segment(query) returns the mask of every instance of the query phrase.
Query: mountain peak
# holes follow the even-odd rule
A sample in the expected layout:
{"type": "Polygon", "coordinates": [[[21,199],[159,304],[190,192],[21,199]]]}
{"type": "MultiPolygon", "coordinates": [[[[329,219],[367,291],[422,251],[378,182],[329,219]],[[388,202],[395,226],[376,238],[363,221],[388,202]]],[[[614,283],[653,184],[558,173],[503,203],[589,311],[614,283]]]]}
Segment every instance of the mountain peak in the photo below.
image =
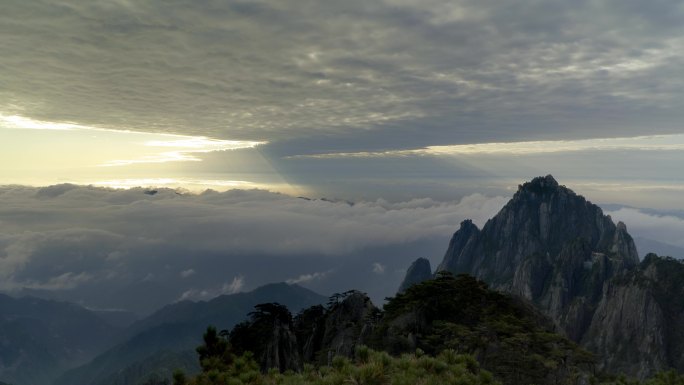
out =
{"type": "Polygon", "coordinates": [[[467,220],[463,220],[460,225],[460,229],[462,229],[477,228],[477,226],[473,224],[472,220],[470,219],[465,219],[467,220]]]}
{"type": "Polygon", "coordinates": [[[518,192],[531,192],[536,193],[551,192],[556,191],[561,187],[554,177],[550,173],[549,175],[536,177],[532,179],[532,180],[521,185],[519,185],[518,192]]]}
{"type": "Polygon", "coordinates": [[[624,224],[615,225],[610,217],[606,216],[600,208],[566,187],[559,185],[552,175],[535,178],[521,185],[512,199],[479,230],[470,220],[462,222],[460,228],[453,236],[443,260],[437,270],[447,270],[453,273],[468,273],[487,282],[496,289],[510,292],[523,297],[536,303],[564,328],[569,336],[577,340],[586,329],[588,321],[582,317],[590,312],[606,280],[638,264],[638,256],[633,240],[627,232],[624,224]],[[574,308],[575,299],[586,304],[585,308],[574,308]]]}
{"type": "MultiPolygon", "coordinates": [[[[432,276],[431,265],[429,260],[425,258],[419,258],[413,262],[408,269],[406,275],[399,288],[398,292],[400,293],[404,291],[415,284],[422,282],[431,278],[432,276]]],[[[462,226],[463,229],[463,223],[462,226]]]]}
{"type": "Polygon", "coordinates": [[[627,228],[625,223],[621,221],[619,221],[616,226],[618,230],[627,232],[627,228]]]}

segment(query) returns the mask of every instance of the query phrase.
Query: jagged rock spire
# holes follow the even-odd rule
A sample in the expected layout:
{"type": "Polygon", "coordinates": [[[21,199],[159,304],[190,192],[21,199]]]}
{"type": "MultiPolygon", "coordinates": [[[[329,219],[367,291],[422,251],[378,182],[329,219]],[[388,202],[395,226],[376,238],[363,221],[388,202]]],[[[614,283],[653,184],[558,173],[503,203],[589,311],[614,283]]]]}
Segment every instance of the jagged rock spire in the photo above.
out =
{"type": "Polygon", "coordinates": [[[406,290],[411,286],[429,279],[432,277],[432,274],[430,262],[425,258],[419,258],[413,262],[408,269],[404,279],[401,284],[398,291],[400,293],[406,290]]]}

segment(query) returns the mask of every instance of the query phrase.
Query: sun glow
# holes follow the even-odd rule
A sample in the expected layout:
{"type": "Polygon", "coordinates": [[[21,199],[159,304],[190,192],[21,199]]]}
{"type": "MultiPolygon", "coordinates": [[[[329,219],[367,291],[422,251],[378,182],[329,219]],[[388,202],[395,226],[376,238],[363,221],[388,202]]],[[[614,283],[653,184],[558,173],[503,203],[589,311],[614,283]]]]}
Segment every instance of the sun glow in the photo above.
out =
{"type": "Polygon", "coordinates": [[[257,147],[268,142],[219,139],[202,136],[195,136],[122,130],[86,126],[81,124],[40,121],[21,116],[0,113],[0,141],[4,150],[0,153],[0,183],[18,183],[32,185],[42,185],[62,183],[89,184],[111,188],[156,187],[181,188],[196,191],[211,189],[225,190],[234,188],[251,189],[293,190],[259,153],[257,147]],[[191,165],[206,161],[210,158],[213,165],[221,164],[220,171],[210,175],[197,177],[197,166],[191,165]],[[256,172],[246,173],[237,166],[248,164],[256,172]]]}

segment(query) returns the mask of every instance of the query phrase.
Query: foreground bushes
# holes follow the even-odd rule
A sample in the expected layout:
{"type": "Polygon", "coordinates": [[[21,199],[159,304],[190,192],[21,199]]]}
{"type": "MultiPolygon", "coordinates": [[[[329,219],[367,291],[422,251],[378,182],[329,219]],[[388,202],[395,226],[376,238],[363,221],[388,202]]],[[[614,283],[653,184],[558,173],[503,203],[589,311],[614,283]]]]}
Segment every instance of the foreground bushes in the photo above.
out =
{"type": "Polygon", "coordinates": [[[630,380],[623,376],[613,379],[610,381],[593,381],[596,383],[600,383],[600,385],[684,385],[684,374],[678,374],[674,369],[669,371],[659,372],[652,378],[642,382],[634,380],[630,380]]]}
{"type": "Polygon", "coordinates": [[[473,385],[498,384],[490,373],[480,369],[478,364],[471,356],[458,354],[452,350],[446,350],[435,357],[426,356],[419,351],[415,354],[405,354],[399,357],[392,357],[387,353],[374,351],[366,347],[359,347],[353,361],[340,356],[334,358],[331,366],[316,368],[307,364],[301,373],[288,372],[280,373],[275,369],[263,374],[259,371],[259,366],[250,353],[234,358],[229,365],[220,369],[209,368],[194,378],[187,380],[179,372],[174,379],[174,385],[332,385],[429,385],[436,384],[473,385]]]}

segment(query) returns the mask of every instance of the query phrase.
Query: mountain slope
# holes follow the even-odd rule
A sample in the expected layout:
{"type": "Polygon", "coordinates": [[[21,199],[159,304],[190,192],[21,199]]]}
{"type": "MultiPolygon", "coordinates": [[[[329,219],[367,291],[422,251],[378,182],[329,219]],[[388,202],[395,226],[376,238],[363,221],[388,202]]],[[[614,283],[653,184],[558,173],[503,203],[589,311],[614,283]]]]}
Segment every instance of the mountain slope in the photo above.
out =
{"type": "Polygon", "coordinates": [[[156,326],[167,324],[196,323],[204,324],[204,329],[208,324],[217,325],[232,324],[236,316],[244,318],[246,308],[248,313],[256,303],[277,302],[286,305],[291,308],[300,309],[323,302],[328,298],[295,284],[291,285],[284,283],[274,283],[259,287],[251,292],[220,296],[210,300],[197,302],[189,301],[183,301],[165,306],[144,319],[133,324],[128,330],[129,334],[133,335],[141,331],[148,330],[156,326]]]}
{"type": "Polygon", "coordinates": [[[580,377],[586,378],[594,359],[591,355],[566,338],[558,334],[552,321],[524,300],[489,289],[485,283],[467,275],[454,276],[449,273],[441,272],[433,279],[414,285],[388,301],[384,308],[384,315],[374,331],[374,346],[381,346],[392,354],[399,354],[414,351],[417,347],[429,354],[436,354],[445,349],[454,349],[462,353],[472,354],[484,368],[491,371],[503,384],[551,384],[566,383],[580,377]]]}
{"type": "MultiPolygon", "coordinates": [[[[569,383],[579,376],[586,378],[594,357],[563,336],[554,333],[554,323],[524,300],[488,289],[486,284],[466,275],[454,276],[443,271],[437,277],[413,285],[393,298],[389,298],[383,312],[374,306],[366,294],[356,291],[351,291],[332,297],[327,307],[315,306],[301,312],[293,319],[287,309],[271,304],[264,304],[257,307],[250,320],[240,324],[231,331],[229,341],[233,353],[252,352],[262,371],[267,373],[272,367],[281,371],[303,369],[307,363],[320,367],[334,366],[338,356],[351,358],[358,357],[363,345],[397,356],[414,353],[419,349],[428,355],[436,355],[448,349],[473,355],[485,369],[490,370],[503,383],[512,385],[569,383]]],[[[443,383],[452,383],[444,379],[443,383]]]]}
{"type": "Polygon", "coordinates": [[[614,224],[609,216],[605,216],[600,208],[558,183],[550,176],[536,178],[522,185],[511,200],[480,230],[470,221],[464,221],[453,237],[443,260],[437,269],[458,273],[468,273],[486,281],[495,288],[516,294],[533,302],[560,325],[572,340],[579,341],[587,329],[605,282],[612,277],[638,265],[638,255],[633,241],[622,223],[614,224]]]}
{"type": "Polygon", "coordinates": [[[221,328],[229,328],[243,320],[256,304],[267,302],[278,302],[294,309],[299,309],[325,302],[326,298],[300,286],[280,283],[260,287],[251,292],[221,296],[205,302],[195,302],[185,301],[166,306],[148,317],[132,325],[128,332],[130,336],[126,341],[103,353],[87,364],[66,373],[55,381],[54,385],[113,385],[123,383],[136,383],[144,378],[135,376],[137,372],[140,377],[144,375],[135,367],[145,367],[148,373],[170,374],[181,363],[181,368],[191,373],[199,370],[196,361],[191,362],[181,359],[201,343],[201,336],[208,325],[215,325],[221,328]],[[168,361],[157,359],[161,355],[174,358],[168,361]],[[122,382],[122,376],[127,376],[127,382],[122,382]]]}
{"type": "MultiPolygon", "coordinates": [[[[679,346],[671,348],[673,340],[669,336],[675,334],[677,316],[664,316],[666,309],[656,301],[652,300],[653,294],[640,286],[648,276],[639,265],[638,254],[633,240],[623,223],[616,224],[598,207],[557,182],[550,176],[536,178],[520,186],[513,198],[480,229],[470,221],[464,221],[451,240],[443,260],[437,269],[458,273],[468,273],[489,283],[493,288],[517,295],[530,301],[553,320],[568,337],[599,353],[599,367],[609,372],[621,372],[642,378],[668,366],[679,367],[669,350],[679,351],[679,346]],[[644,279],[628,281],[625,277],[636,272],[644,279]],[[610,336],[601,334],[618,327],[621,332],[610,336]],[[628,304],[621,302],[626,295],[634,300],[628,304]],[[615,315],[628,313],[623,319],[615,315]]],[[[663,297],[673,296],[678,301],[684,301],[684,296],[672,287],[663,297]]]]}
{"type": "Polygon", "coordinates": [[[117,333],[116,329],[92,312],[74,304],[28,297],[22,298],[14,298],[0,294],[0,379],[17,385],[48,384],[63,371],[84,363],[110,344],[117,333]]]}

